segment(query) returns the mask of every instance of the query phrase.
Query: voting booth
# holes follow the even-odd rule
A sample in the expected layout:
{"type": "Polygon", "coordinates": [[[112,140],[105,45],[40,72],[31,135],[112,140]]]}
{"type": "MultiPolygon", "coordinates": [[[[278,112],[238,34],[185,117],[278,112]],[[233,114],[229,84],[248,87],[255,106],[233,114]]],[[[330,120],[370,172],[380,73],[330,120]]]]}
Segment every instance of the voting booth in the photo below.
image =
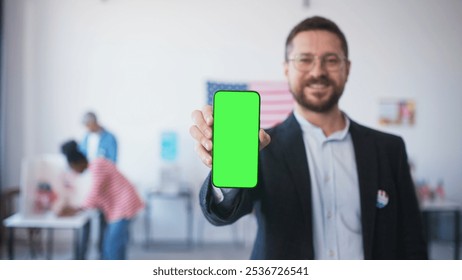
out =
{"type": "MultiPolygon", "coordinates": [[[[15,229],[29,229],[35,232],[38,230],[46,230],[47,246],[45,253],[47,259],[52,259],[53,247],[53,234],[54,230],[70,230],[74,232],[73,237],[73,259],[83,259],[85,256],[82,247],[83,232],[90,229],[90,223],[91,215],[87,212],[82,212],[72,216],[61,217],[57,214],[65,205],[78,206],[83,202],[89,191],[91,186],[91,178],[88,172],[81,174],[76,174],[70,169],[64,156],[60,154],[47,154],[24,159],[21,165],[19,211],[2,221],[4,225],[8,230],[8,253],[9,259],[14,259],[15,229]]],[[[30,240],[29,244],[32,258],[35,254],[34,244],[39,241],[30,240]]]]}
{"type": "Polygon", "coordinates": [[[56,214],[64,205],[78,206],[82,203],[89,191],[91,183],[90,173],[86,172],[79,174],[74,173],[69,167],[65,157],[60,154],[47,154],[24,159],[21,166],[20,191],[20,203],[19,210],[22,215],[26,217],[36,217],[56,214]]]}

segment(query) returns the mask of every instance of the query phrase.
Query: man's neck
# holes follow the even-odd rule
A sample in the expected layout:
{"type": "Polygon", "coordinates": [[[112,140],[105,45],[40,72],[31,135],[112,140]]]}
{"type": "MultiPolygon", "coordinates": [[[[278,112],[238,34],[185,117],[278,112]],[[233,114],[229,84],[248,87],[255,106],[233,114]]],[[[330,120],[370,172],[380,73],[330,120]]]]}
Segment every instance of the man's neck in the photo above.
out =
{"type": "Polygon", "coordinates": [[[334,132],[339,131],[345,128],[346,122],[343,114],[337,106],[336,106],[331,110],[327,112],[323,112],[321,113],[308,110],[304,108],[297,104],[295,108],[296,112],[300,115],[306,120],[312,124],[322,129],[323,133],[327,137],[334,133],[334,132]]]}

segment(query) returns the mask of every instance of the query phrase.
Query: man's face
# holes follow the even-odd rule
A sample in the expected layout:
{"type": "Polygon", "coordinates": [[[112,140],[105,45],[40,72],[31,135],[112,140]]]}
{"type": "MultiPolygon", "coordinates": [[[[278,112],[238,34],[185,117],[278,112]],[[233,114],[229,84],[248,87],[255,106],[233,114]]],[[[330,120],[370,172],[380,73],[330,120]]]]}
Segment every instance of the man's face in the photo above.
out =
{"type": "Polygon", "coordinates": [[[73,171],[80,174],[84,172],[86,169],[88,164],[87,163],[82,161],[83,162],[79,162],[71,163],[70,166],[73,171]]]}
{"type": "Polygon", "coordinates": [[[338,106],[338,101],[343,93],[344,87],[348,77],[350,66],[350,62],[345,59],[342,63],[340,69],[333,71],[328,69],[327,63],[323,64],[320,58],[333,54],[343,59],[345,54],[342,49],[340,39],[333,33],[326,31],[318,30],[299,32],[292,41],[292,48],[288,55],[289,61],[285,63],[285,74],[288,80],[290,89],[299,106],[310,111],[321,113],[329,112],[334,108],[338,106]],[[316,57],[312,69],[307,71],[301,71],[295,68],[295,61],[289,60],[301,56],[316,57]]]}
{"type": "Polygon", "coordinates": [[[99,127],[97,123],[93,121],[88,121],[85,125],[88,131],[93,132],[97,132],[99,131],[99,127]]]}

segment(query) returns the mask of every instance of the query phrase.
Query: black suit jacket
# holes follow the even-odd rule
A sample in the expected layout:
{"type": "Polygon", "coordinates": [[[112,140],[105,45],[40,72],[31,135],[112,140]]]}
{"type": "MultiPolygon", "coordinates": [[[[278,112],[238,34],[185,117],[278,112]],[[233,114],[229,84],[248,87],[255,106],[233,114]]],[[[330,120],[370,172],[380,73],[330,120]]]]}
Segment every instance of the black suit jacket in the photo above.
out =
{"type": "MultiPolygon", "coordinates": [[[[284,122],[268,131],[272,139],[270,144],[260,152],[259,167],[259,181],[256,188],[240,190],[234,201],[227,201],[226,195],[224,203],[215,204],[212,195],[210,176],[206,179],[200,193],[200,204],[206,218],[214,225],[226,225],[234,222],[254,210],[257,218],[258,228],[251,259],[314,259],[313,244],[311,191],[310,176],[301,128],[292,113],[284,122]]],[[[362,234],[365,259],[427,259],[427,252],[420,213],[408,164],[404,142],[400,137],[380,132],[363,126],[351,121],[350,128],[355,154],[360,190],[362,234]],[[378,189],[385,190],[389,197],[389,203],[383,208],[376,208],[378,189]]]]}

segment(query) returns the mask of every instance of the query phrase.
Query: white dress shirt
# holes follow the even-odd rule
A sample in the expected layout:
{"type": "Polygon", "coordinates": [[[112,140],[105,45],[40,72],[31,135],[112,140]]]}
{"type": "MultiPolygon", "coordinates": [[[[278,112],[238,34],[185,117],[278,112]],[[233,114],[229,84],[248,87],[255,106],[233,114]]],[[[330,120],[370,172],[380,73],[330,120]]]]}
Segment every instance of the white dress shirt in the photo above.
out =
{"type": "Polygon", "coordinates": [[[344,115],[346,122],[345,128],[326,137],[321,129],[310,123],[301,116],[295,112],[295,116],[302,130],[311,180],[314,255],[316,259],[364,259],[362,235],[359,186],[353,144],[349,130],[350,122],[348,117],[344,115]]]}

